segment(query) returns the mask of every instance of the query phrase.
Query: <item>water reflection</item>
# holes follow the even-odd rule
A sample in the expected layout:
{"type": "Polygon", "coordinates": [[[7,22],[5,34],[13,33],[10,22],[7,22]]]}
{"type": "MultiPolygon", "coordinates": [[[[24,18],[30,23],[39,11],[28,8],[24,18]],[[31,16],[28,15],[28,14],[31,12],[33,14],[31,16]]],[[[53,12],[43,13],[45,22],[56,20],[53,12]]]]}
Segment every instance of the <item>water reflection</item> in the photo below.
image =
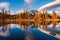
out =
{"type": "Polygon", "coordinates": [[[54,32],[57,31],[55,32],[60,34],[60,29],[59,31],[60,27],[60,23],[56,25],[56,23],[52,22],[54,23],[50,22],[49,23],[47,22],[39,22],[41,23],[37,22],[33,22],[29,21],[31,22],[22,21],[22,22],[14,24],[15,23],[3,23],[0,27],[2,27],[3,32],[10,29],[11,28],[16,27],[21,28],[25,30],[29,28],[39,28],[37,27],[41,28],[41,27],[46,30],[49,30],[54,32]]]}
{"type": "Polygon", "coordinates": [[[38,30],[38,26],[39,28],[43,28],[44,30],[51,31],[50,34],[55,36],[56,34],[60,34],[60,33],[59,27],[56,27],[59,25],[60,25],[60,24],[57,25],[55,27],[51,27],[53,26],[50,21],[48,26],[47,23],[41,23],[29,22],[21,22],[19,23],[15,23],[17,24],[11,23],[5,23],[5,24],[0,26],[0,36],[1,40],[45,40],[43,39],[48,40],[50,39],[53,40],[59,40],[57,38],[53,37],[41,32],[42,31],[38,30]],[[47,37],[48,35],[48,39],[47,37]],[[37,24],[37,25],[36,26],[36,24],[37,24]],[[51,39],[51,38],[52,38],[53,39],[51,39]]]}

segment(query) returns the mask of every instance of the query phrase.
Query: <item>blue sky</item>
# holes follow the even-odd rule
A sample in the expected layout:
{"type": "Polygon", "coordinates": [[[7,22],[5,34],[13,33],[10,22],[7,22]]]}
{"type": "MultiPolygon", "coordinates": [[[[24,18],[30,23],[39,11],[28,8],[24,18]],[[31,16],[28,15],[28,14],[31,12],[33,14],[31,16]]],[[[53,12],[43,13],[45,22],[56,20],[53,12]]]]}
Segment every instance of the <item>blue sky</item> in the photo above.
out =
{"type": "MultiPolygon", "coordinates": [[[[9,9],[14,10],[12,11],[17,11],[22,9],[26,6],[26,2],[23,0],[0,0],[0,3],[4,2],[8,2],[9,4],[9,9]]],[[[28,10],[32,10],[37,9],[42,6],[49,3],[55,1],[53,0],[35,0],[28,6],[30,6],[28,10]]],[[[1,9],[1,8],[0,7],[0,9],[1,9]]]]}

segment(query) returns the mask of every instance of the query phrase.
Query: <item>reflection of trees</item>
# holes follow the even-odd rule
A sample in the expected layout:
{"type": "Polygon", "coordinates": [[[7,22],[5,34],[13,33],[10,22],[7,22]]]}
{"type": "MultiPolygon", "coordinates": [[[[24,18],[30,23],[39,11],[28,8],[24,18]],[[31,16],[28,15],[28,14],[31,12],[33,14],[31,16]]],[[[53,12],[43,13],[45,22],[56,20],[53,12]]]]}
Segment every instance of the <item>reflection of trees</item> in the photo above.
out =
{"type": "Polygon", "coordinates": [[[30,24],[26,21],[22,21],[24,22],[21,22],[18,24],[22,26],[20,27],[24,27],[22,28],[27,29],[29,25],[30,24]]]}
{"type": "Polygon", "coordinates": [[[24,21],[22,22],[21,22],[18,24],[28,26],[29,24],[29,23],[25,21],[24,23],[24,21]]]}
{"type": "MultiPolygon", "coordinates": [[[[32,21],[35,22],[35,26],[38,26],[38,27],[40,26],[43,25],[43,26],[46,26],[47,29],[47,26],[50,22],[52,22],[54,28],[58,23],[57,21],[60,21],[58,20],[59,19],[58,16],[56,15],[55,11],[53,11],[53,15],[52,16],[48,14],[47,10],[46,12],[44,12],[41,14],[42,13],[37,11],[37,12],[35,12],[34,16],[31,16],[30,13],[26,11],[26,12],[21,13],[16,15],[9,15],[9,18],[8,19],[9,21],[8,22],[10,22],[12,20],[12,23],[19,23],[20,25],[28,26],[29,24],[28,22],[32,21]],[[15,19],[16,21],[14,21],[15,19]],[[30,18],[30,17],[32,17],[30,18]],[[33,18],[31,19],[31,18],[33,18]],[[25,19],[27,19],[25,20],[25,19]],[[19,22],[20,22],[20,23],[19,22]]],[[[8,15],[6,15],[7,11],[4,12],[4,9],[2,11],[3,14],[0,14],[0,15],[3,15],[3,16],[1,16],[2,17],[2,19],[0,19],[0,25],[4,26],[3,25],[6,25],[5,21],[6,22],[7,17],[6,16],[8,16],[8,15]],[[3,14],[4,14],[4,15],[3,14]]]]}
{"type": "Polygon", "coordinates": [[[9,31],[11,26],[9,25],[7,26],[6,24],[1,26],[0,27],[2,27],[2,31],[5,32],[5,31],[9,31]]]}
{"type": "Polygon", "coordinates": [[[35,12],[34,22],[35,20],[35,26],[40,27],[41,26],[42,18],[42,14],[39,12],[35,12]]]}
{"type": "Polygon", "coordinates": [[[53,20],[52,23],[52,28],[53,28],[51,33],[49,33],[55,36],[56,35],[54,31],[55,27],[58,23],[59,22],[55,19],[58,19],[58,16],[57,16],[55,11],[53,11],[52,20],[53,20]]]}

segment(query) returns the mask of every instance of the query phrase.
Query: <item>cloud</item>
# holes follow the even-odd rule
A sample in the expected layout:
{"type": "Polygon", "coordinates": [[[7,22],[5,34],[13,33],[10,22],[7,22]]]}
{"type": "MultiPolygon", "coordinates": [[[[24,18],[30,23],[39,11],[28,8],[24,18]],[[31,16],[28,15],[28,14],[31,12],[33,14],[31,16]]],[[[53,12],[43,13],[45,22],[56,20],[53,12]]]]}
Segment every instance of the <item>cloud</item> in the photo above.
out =
{"type": "Polygon", "coordinates": [[[33,2],[33,0],[23,0],[28,4],[29,4],[33,2]]]}
{"type": "Polygon", "coordinates": [[[30,8],[31,7],[31,3],[35,0],[23,0],[25,1],[25,5],[24,9],[26,9],[26,10],[30,8]]]}
{"type": "MultiPolygon", "coordinates": [[[[16,15],[17,13],[11,10],[10,11],[10,15],[16,15]]],[[[9,14],[9,10],[7,10],[7,14],[9,14]]]]}
{"type": "MultiPolygon", "coordinates": [[[[58,17],[59,15],[60,17],[60,11],[56,10],[55,11],[58,17]]],[[[48,14],[52,15],[53,11],[51,10],[52,11],[48,11],[48,14]]]]}
{"type": "Polygon", "coordinates": [[[7,32],[0,32],[0,36],[6,37],[10,35],[9,32],[10,31],[5,31],[7,32]]]}
{"type": "Polygon", "coordinates": [[[56,25],[55,29],[58,31],[60,31],[60,23],[57,25],[56,25]]]}
{"type": "Polygon", "coordinates": [[[10,25],[10,28],[20,28],[20,25],[16,24],[8,24],[7,27],[10,25]]]}
{"type": "Polygon", "coordinates": [[[1,2],[0,4],[0,8],[8,8],[10,4],[11,3],[5,2],[1,2]]]}
{"type": "Polygon", "coordinates": [[[45,5],[44,5],[37,10],[39,11],[43,11],[45,9],[52,7],[56,5],[59,5],[60,4],[60,0],[56,0],[56,1],[49,3],[45,5]]]}

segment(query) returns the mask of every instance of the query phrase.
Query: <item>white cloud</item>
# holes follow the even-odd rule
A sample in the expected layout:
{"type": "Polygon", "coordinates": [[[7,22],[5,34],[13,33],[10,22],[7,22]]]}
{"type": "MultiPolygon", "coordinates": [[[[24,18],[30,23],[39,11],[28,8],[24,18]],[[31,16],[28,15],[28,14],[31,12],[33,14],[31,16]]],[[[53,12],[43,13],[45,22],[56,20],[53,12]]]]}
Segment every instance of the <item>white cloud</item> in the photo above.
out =
{"type": "Polygon", "coordinates": [[[23,9],[29,10],[28,9],[33,5],[31,5],[34,0],[24,0],[25,4],[25,5],[23,9]]]}
{"type": "MultiPolygon", "coordinates": [[[[56,10],[55,9],[56,14],[60,16],[60,11],[56,10]]],[[[53,11],[48,11],[48,14],[52,15],[53,11]]]]}
{"type": "Polygon", "coordinates": [[[28,4],[29,4],[33,2],[33,0],[23,0],[28,4]]]}
{"type": "MultiPolygon", "coordinates": [[[[16,15],[17,13],[11,10],[10,11],[10,15],[16,15]]],[[[7,14],[9,14],[9,10],[7,10],[7,14]]]]}
{"type": "Polygon", "coordinates": [[[0,36],[6,37],[10,35],[9,32],[10,31],[6,31],[4,32],[0,32],[0,36]]]}
{"type": "Polygon", "coordinates": [[[5,2],[1,2],[0,4],[0,8],[8,8],[10,4],[11,3],[5,2]]]}
{"type": "Polygon", "coordinates": [[[56,1],[49,3],[45,5],[44,5],[38,9],[38,11],[42,11],[43,10],[51,7],[56,5],[60,4],[60,0],[56,0],[56,1]]]}
{"type": "Polygon", "coordinates": [[[0,11],[1,13],[1,9],[0,11]]]}
{"type": "Polygon", "coordinates": [[[7,27],[10,25],[10,28],[20,28],[20,25],[16,24],[8,24],[7,27]]]}

